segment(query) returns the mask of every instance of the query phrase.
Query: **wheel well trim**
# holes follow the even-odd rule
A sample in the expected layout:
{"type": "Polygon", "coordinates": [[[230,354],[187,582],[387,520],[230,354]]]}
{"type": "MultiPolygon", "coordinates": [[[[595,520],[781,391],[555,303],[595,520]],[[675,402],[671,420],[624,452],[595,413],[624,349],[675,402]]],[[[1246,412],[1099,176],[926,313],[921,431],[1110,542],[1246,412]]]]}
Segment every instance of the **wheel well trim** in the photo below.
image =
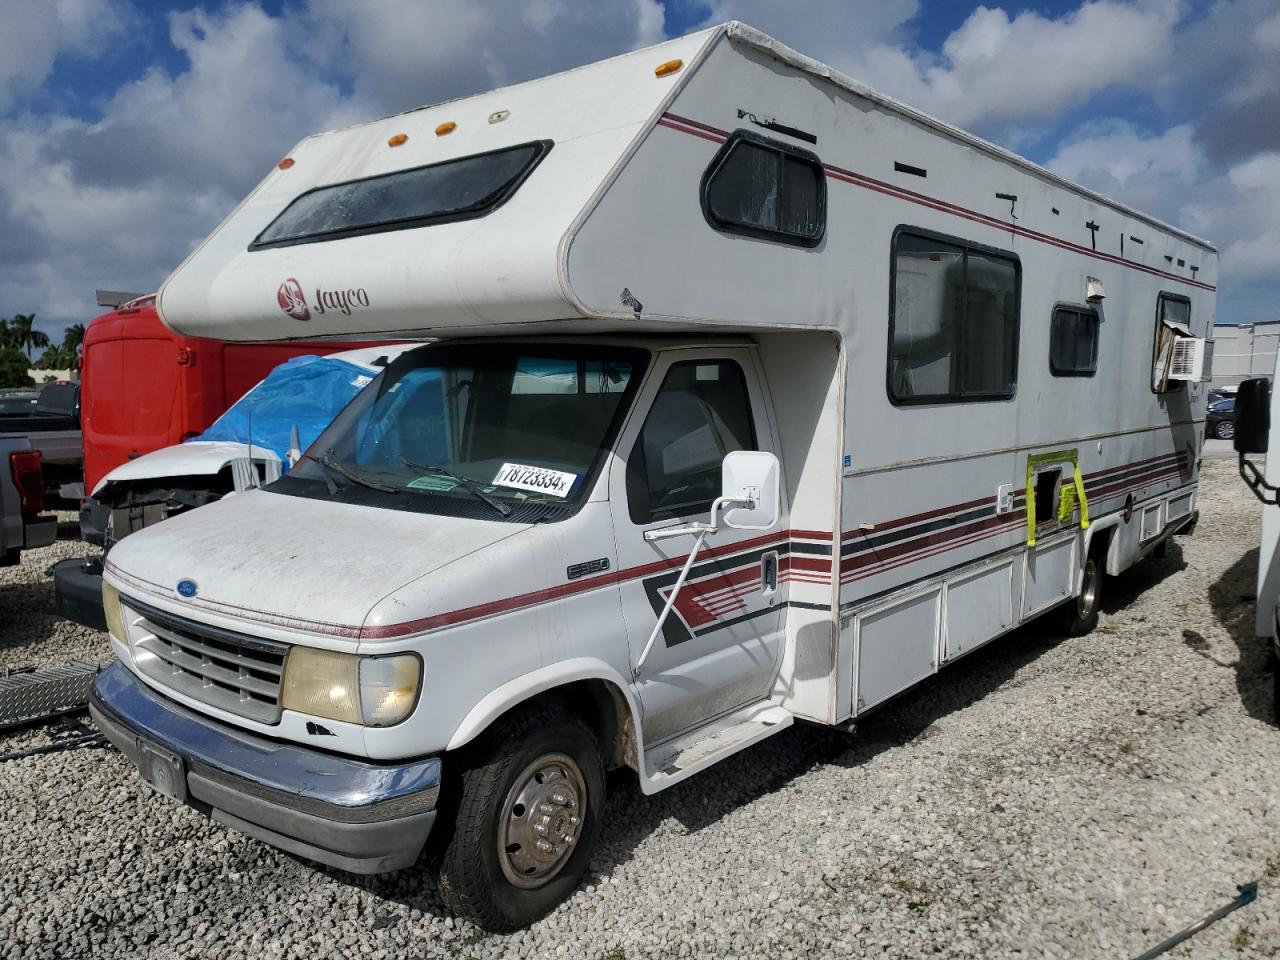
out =
{"type": "MultiPolygon", "coordinates": [[[[637,742],[637,754],[642,755],[640,708],[630,684],[619,672],[607,663],[596,658],[582,657],[548,665],[505,682],[481,698],[462,719],[451,735],[445,750],[458,749],[475,739],[497,719],[515,707],[543,693],[583,680],[598,680],[608,683],[619,691],[630,713],[637,742]]],[[[619,717],[619,729],[626,718],[619,717]]]]}

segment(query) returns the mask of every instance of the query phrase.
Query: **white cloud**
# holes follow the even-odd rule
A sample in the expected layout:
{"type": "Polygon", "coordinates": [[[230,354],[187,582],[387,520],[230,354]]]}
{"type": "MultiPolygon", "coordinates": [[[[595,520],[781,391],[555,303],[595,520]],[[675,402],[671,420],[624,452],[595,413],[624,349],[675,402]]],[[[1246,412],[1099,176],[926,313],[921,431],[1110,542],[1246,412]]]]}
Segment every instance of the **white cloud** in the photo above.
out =
{"type": "Polygon", "coordinates": [[[736,19],[747,23],[773,36],[803,53],[844,71],[856,69],[864,52],[895,39],[902,27],[919,13],[920,0],[807,0],[801,5],[770,0],[709,0],[703,26],[736,19]]]}
{"type": "Polygon", "coordinates": [[[1178,0],[1149,0],[1137,3],[1114,0],[1095,0],[1062,17],[1052,19],[1028,10],[1011,17],[1003,8],[978,7],[944,43],[939,55],[880,47],[868,51],[857,65],[861,76],[874,85],[948,121],[971,128],[1000,129],[1011,124],[1050,119],[1107,88],[1128,84],[1145,85],[1168,58],[1179,13],[1178,0]]]}
{"type": "Polygon", "coordinates": [[[382,0],[376,3],[353,4],[345,0],[313,0],[298,26],[318,41],[311,44],[317,63],[353,79],[356,99],[375,114],[396,111],[513,83],[587,63],[663,39],[664,12],[658,0],[619,0],[602,4],[584,0],[494,0],[485,4],[471,0],[382,0]]]}
{"type": "Polygon", "coordinates": [[[0,110],[7,109],[17,98],[38,86],[50,73],[58,56],[65,54],[86,54],[98,46],[113,42],[126,23],[123,11],[111,0],[9,0],[0,7],[0,110]]]}

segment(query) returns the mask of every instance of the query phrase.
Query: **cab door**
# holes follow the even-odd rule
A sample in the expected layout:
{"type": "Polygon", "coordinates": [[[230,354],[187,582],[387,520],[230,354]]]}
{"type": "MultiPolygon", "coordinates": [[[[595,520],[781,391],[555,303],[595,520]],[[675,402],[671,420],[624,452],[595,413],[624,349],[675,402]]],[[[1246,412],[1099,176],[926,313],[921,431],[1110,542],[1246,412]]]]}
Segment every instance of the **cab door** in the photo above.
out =
{"type": "MultiPolygon", "coordinates": [[[[632,667],[636,665],[696,538],[681,536],[646,542],[645,531],[707,520],[711,503],[721,492],[721,462],[727,453],[741,449],[777,452],[771,417],[754,351],[748,348],[696,349],[660,353],[620,442],[609,480],[618,554],[624,614],[632,667]]],[[[739,707],[768,697],[781,655],[788,593],[782,575],[788,543],[788,506],[784,501],[777,527],[767,532],[729,529],[720,523],[718,532],[707,536],[673,608],[636,678],[646,744],[657,743],[739,707]]]]}

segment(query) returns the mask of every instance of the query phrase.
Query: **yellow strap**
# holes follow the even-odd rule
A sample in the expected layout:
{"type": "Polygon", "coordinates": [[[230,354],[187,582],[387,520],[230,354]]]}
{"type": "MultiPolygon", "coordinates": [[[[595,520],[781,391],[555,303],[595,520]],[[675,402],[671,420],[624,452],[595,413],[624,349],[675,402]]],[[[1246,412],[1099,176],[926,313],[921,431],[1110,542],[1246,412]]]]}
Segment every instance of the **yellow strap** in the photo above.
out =
{"type": "Polygon", "coordinates": [[[1073,493],[1080,506],[1080,527],[1085,530],[1089,525],[1087,502],[1082,474],[1078,462],[1078,452],[1075,448],[1027,456],[1025,497],[1027,524],[1027,546],[1034,546],[1036,542],[1036,520],[1034,480],[1036,466],[1051,463],[1070,463],[1072,467],[1071,488],[1060,491],[1059,520],[1067,520],[1074,505],[1071,501],[1073,493]]]}

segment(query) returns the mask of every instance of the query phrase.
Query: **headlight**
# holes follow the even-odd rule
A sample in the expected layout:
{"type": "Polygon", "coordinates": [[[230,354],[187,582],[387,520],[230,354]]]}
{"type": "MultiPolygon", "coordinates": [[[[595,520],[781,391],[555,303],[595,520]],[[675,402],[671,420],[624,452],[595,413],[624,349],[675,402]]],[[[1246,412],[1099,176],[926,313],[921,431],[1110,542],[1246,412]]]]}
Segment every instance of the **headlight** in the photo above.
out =
{"type": "Polygon", "coordinates": [[[119,591],[110,585],[104,580],[102,584],[102,599],[107,626],[110,635],[122,643],[127,645],[130,640],[126,626],[119,591]]]}
{"type": "Polygon", "coordinates": [[[421,679],[420,661],[416,655],[406,654],[384,657],[366,657],[300,646],[291,648],[286,661],[282,685],[281,704],[284,709],[345,722],[373,726],[390,726],[405,719],[416,702],[421,679]]]}

